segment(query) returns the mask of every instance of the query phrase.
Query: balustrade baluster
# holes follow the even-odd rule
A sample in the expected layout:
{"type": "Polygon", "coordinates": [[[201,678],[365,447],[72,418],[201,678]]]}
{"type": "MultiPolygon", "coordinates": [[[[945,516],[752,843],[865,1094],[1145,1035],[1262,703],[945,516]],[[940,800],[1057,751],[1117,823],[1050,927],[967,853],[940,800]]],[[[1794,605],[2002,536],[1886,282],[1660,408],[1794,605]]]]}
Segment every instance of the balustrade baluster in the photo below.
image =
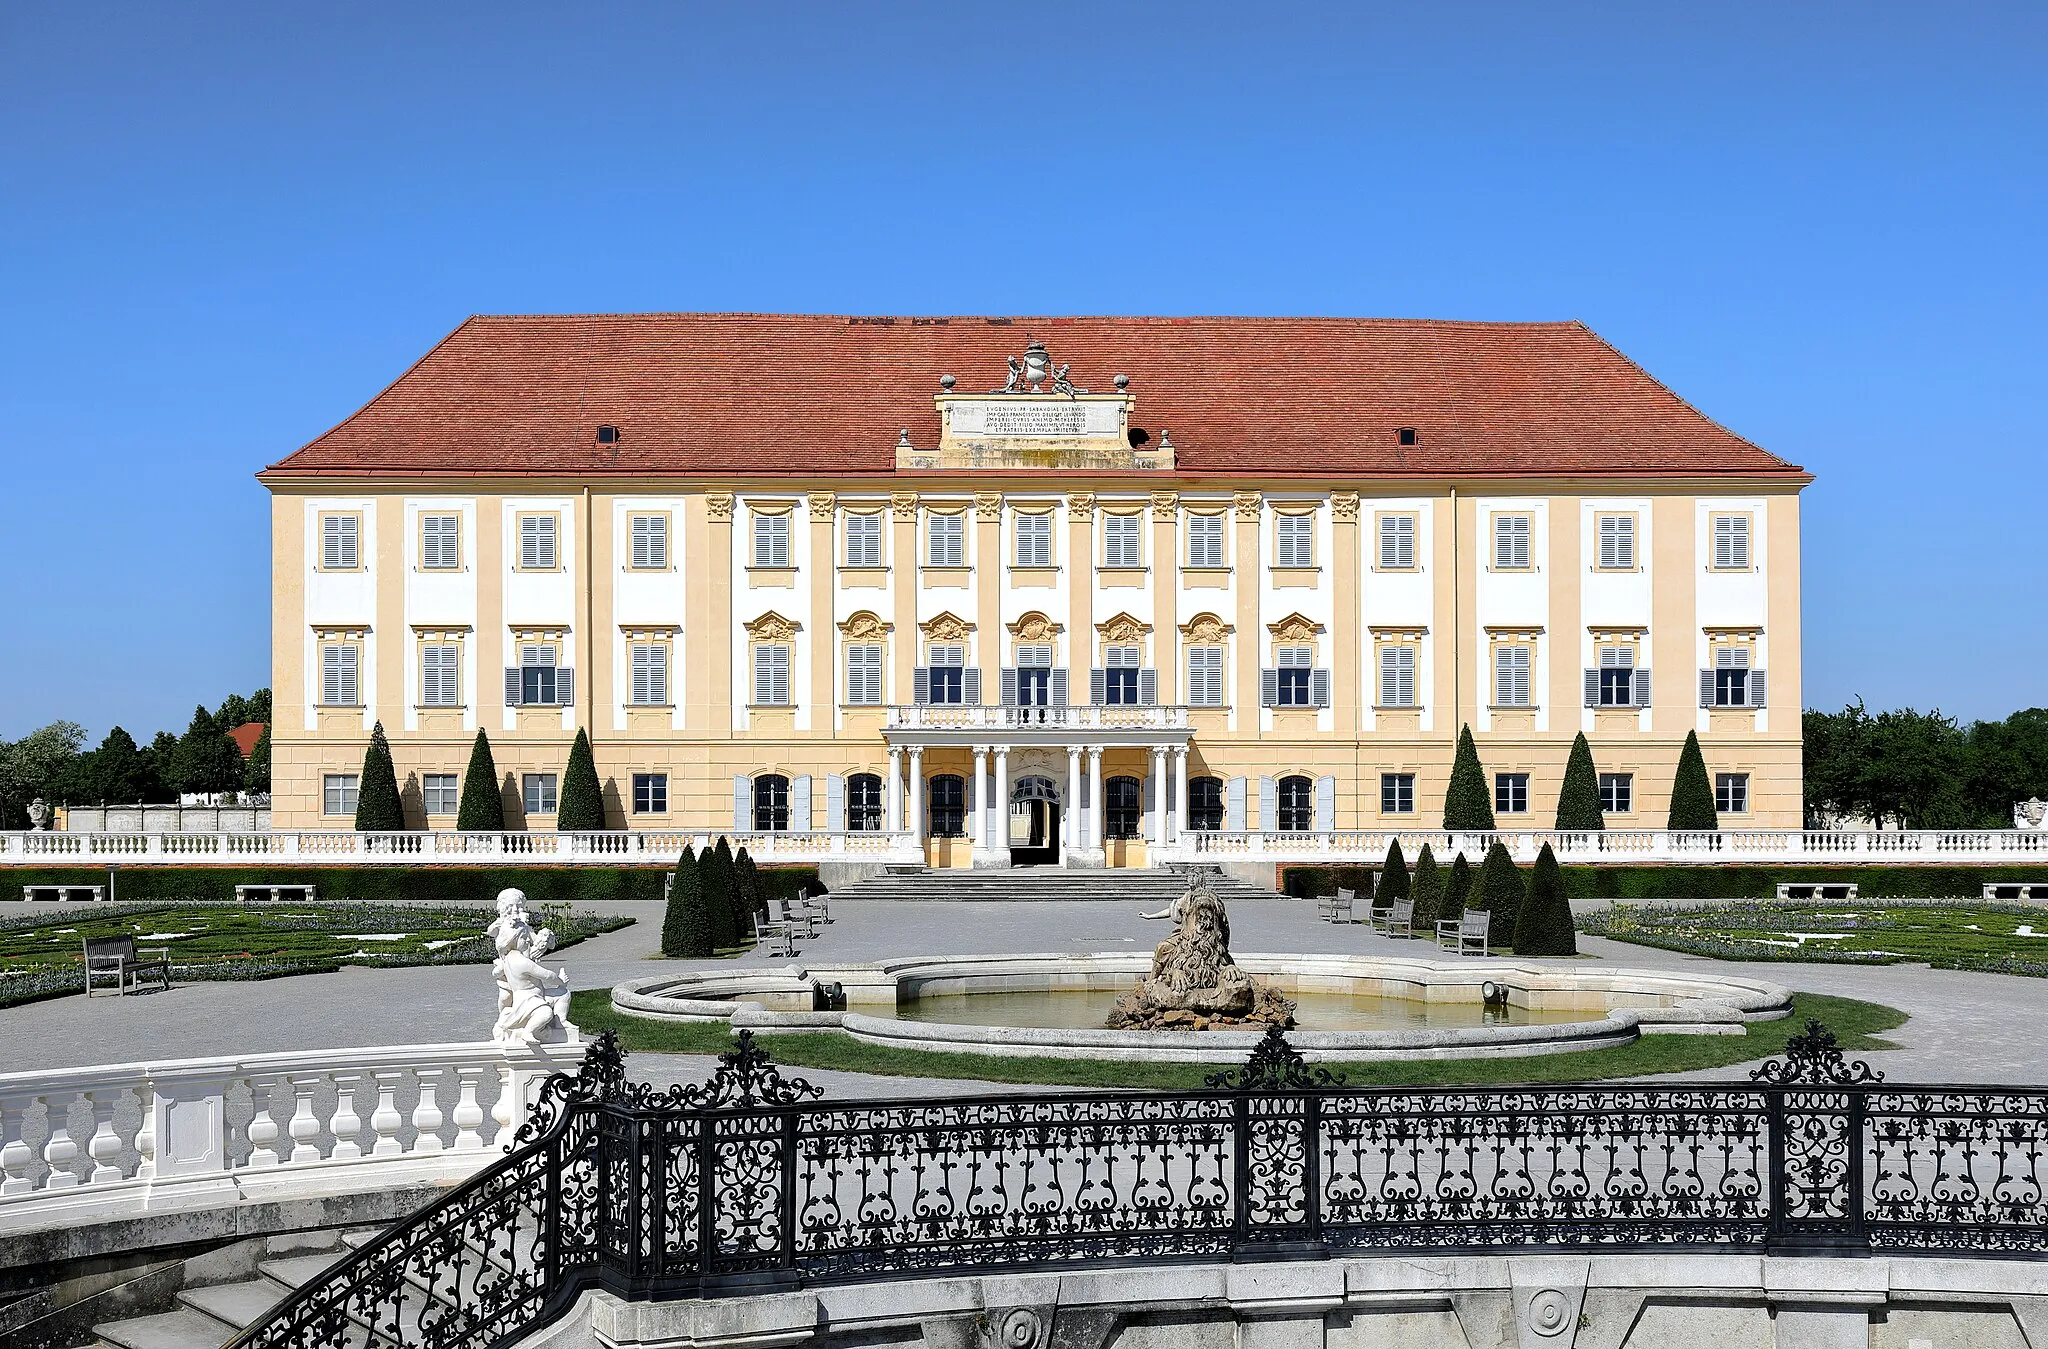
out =
{"type": "Polygon", "coordinates": [[[442,1152],[446,1147],[439,1133],[444,1121],[444,1114],[437,1101],[437,1083],[446,1073],[446,1069],[430,1068],[415,1070],[414,1075],[419,1087],[419,1098],[410,1118],[417,1135],[411,1151],[422,1154],[442,1152]]]}
{"type": "Polygon", "coordinates": [[[43,1150],[43,1157],[50,1170],[44,1181],[44,1188],[50,1190],[68,1189],[79,1185],[79,1178],[70,1168],[80,1151],[70,1133],[68,1116],[73,1097],[55,1098],[46,1096],[39,1098],[47,1108],[50,1134],[43,1150]]]}
{"type": "Polygon", "coordinates": [[[137,1179],[148,1180],[155,1178],[157,1166],[157,1151],[156,1115],[159,1104],[153,1083],[144,1081],[133,1089],[140,1108],[140,1117],[133,1144],[138,1154],[138,1162],[135,1175],[137,1179]]]}
{"type": "Polygon", "coordinates": [[[281,1079],[270,1074],[248,1078],[254,1112],[246,1130],[252,1148],[246,1164],[253,1168],[276,1166],[281,1160],[275,1146],[281,1131],[272,1112],[274,1089],[281,1079]]]}
{"type": "Polygon", "coordinates": [[[29,1193],[34,1187],[28,1174],[35,1155],[25,1140],[28,1124],[28,1113],[38,1098],[22,1098],[20,1104],[10,1110],[6,1099],[0,1099],[0,1196],[29,1193]]]}
{"type": "Polygon", "coordinates": [[[480,1151],[484,1145],[480,1132],[480,1126],[484,1118],[484,1113],[478,1101],[479,1077],[481,1069],[462,1065],[455,1070],[460,1088],[460,1097],[451,1115],[457,1128],[454,1146],[455,1151],[480,1151]]]}
{"type": "Polygon", "coordinates": [[[334,1138],[334,1144],[329,1156],[336,1160],[357,1159],[363,1155],[359,1140],[362,1127],[362,1121],[355,1104],[355,1094],[363,1075],[352,1072],[337,1072],[329,1075],[337,1090],[336,1108],[330,1122],[330,1128],[334,1138]]]}
{"type": "Polygon", "coordinates": [[[377,1071],[374,1075],[378,1093],[378,1104],[371,1118],[371,1126],[378,1136],[372,1150],[374,1156],[388,1156],[401,1155],[405,1151],[397,1136],[405,1120],[396,1107],[395,1098],[398,1082],[402,1074],[395,1071],[377,1071]]]}
{"type": "Polygon", "coordinates": [[[118,1100],[130,1094],[126,1087],[84,1093],[94,1120],[94,1130],[85,1150],[93,1163],[87,1184],[107,1184],[123,1179],[116,1164],[121,1149],[121,1142],[115,1130],[114,1116],[118,1100]]]}
{"type": "Polygon", "coordinates": [[[318,1161],[322,1157],[316,1142],[322,1126],[314,1111],[314,1094],[323,1078],[320,1074],[311,1075],[293,1076],[286,1078],[296,1097],[295,1112],[287,1129],[294,1143],[289,1160],[295,1163],[318,1161]]]}

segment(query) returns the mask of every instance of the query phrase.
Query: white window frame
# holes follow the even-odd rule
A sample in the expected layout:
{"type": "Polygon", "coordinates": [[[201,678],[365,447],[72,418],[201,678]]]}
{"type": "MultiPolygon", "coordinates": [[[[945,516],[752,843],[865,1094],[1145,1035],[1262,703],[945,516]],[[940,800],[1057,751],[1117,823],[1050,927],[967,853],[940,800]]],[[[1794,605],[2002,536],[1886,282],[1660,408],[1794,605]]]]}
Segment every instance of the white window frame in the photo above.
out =
{"type": "Polygon", "coordinates": [[[1750,774],[1746,772],[1725,772],[1715,774],[1715,803],[1717,814],[1734,814],[1741,815],[1750,813],[1750,774]]]}
{"type": "Polygon", "coordinates": [[[670,705],[669,678],[670,643],[662,640],[641,638],[629,643],[629,660],[630,680],[629,705],[655,707],[670,705]]]}
{"type": "Polygon", "coordinates": [[[1315,515],[1311,512],[1277,512],[1275,518],[1275,550],[1273,566],[1277,568],[1301,569],[1315,567],[1315,515]]]}
{"type": "Polygon", "coordinates": [[[762,707],[791,707],[791,684],[792,648],[788,643],[760,643],[753,648],[753,704],[762,707]]]}
{"type": "Polygon", "coordinates": [[[791,513],[786,511],[755,512],[752,517],[752,566],[757,568],[785,569],[792,566],[791,513]]]}
{"type": "Polygon", "coordinates": [[[1710,512],[1710,569],[1724,571],[1745,571],[1751,569],[1753,553],[1753,523],[1751,515],[1744,513],[1710,512]]]}
{"type": "Polygon", "coordinates": [[[319,706],[334,707],[360,707],[360,644],[354,640],[322,640],[319,645],[320,671],[319,706]]]}
{"type": "Polygon", "coordinates": [[[1188,704],[1197,707],[1225,707],[1223,682],[1224,660],[1224,648],[1218,645],[1188,647],[1188,704]]]}
{"type": "Polygon", "coordinates": [[[849,567],[878,567],[883,565],[883,517],[880,511],[853,511],[846,514],[845,545],[845,565],[849,567]]]}
{"type": "Polygon", "coordinates": [[[658,513],[635,513],[628,516],[629,524],[631,568],[637,570],[666,570],[669,565],[669,516],[658,513]]]}
{"type": "Polygon", "coordinates": [[[1597,548],[1596,569],[1624,571],[1634,570],[1636,566],[1636,514],[1600,513],[1595,516],[1597,548]]]}
{"type": "Polygon", "coordinates": [[[1048,567],[1053,565],[1053,518],[1051,512],[1019,512],[1014,519],[1014,565],[1021,567],[1048,567]]]}
{"type": "Polygon", "coordinates": [[[320,571],[353,571],[361,569],[361,515],[353,512],[330,512],[320,514],[320,571]]]}
{"type": "Polygon", "coordinates": [[[1414,570],[1417,565],[1418,518],[1414,513],[1383,513],[1378,516],[1379,536],[1378,565],[1379,570],[1414,570]]]}
{"type": "Polygon", "coordinates": [[[1493,515],[1493,569],[1501,571],[1527,571],[1533,569],[1534,513],[1524,512],[1501,512],[1493,515]]]}
{"type": "Polygon", "coordinates": [[[1187,531],[1187,567],[1194,569],[1221,569],[1227,566],[1226,524],[1224,516],[1219,513],[1195,513],[1188,516],[1187,531]]]}
{"type": "Polygon", "coordinates": [[[420,644],[420,668],[419,707],[424,708],[449,709],[462,707],[461,670],[461,647],[459,643],[444,641],[429,641],[420,644]]]}
{"type": "Polygon", "coordinates": [[[553,571],[559,569],[559,517],[552,513],[521,512],[516,515],[516,530],[518,542],[518,571],[553,571]]]}
{"type": "Polygon", "coordinates": [[[1142,517],[1134,513],[1113,512],[1103,514],[1103,568],[1131,569],[1142,567],[1142,517]]]}
{"type": "Polygon", "coordinates": [[[1417,646],[1408,642],[1385,642],[1379,648],[1379,688],[1380,706],[1392,709],[1404,709],[1417,707],[1417,646]]]}
{"type": "Polygon", "coordinates": [[[1534,706],[1534,644],[1529,642],[1496,642],[1494,661],[1494,707],[1525,710],[1534,706]]]}
{"type": "Polygon", "coordinates": [[[356,814],[360,787],[360,775],[352,773],[323,774],[322,813],[324,817],[351,818],[356,814]]]}
{"type": "Polygon", "coordinates": [[[669,810],[669,775],[664,772],[639,772],[631,775],[630,783],[631,797],[631,811],[635,814],[666,814],[669,810]]]}
{"type": "Polygon", "coordinates": [[[1597,775],[1597,789],[1603,814],[1627,814],[1634,813],[1633,772],[1604,772],[1597,775]]]}
{"type": "Polygon", "coordinates": [[[885,652],[881,643],[850,643],[845,648],[846,676],[846,703],[850,706],[881,706],[884,700],[883,679],[885,652]]]}
{"type": "Polygon", "coordinates": [[[1495,774],[1494,789],[1494,808],[1496,813],[1522,815],[1531,812],[1530,773],[1519,771],[1504,771],[1495,774]]]}
{"type": "Polygon", "coordinates": [[[420,519],[420,565],[422,570],[437,571],[459,570],[461,566],[461,514],[446,512],[422,512],[420,519]]]}
{"type": "Polygon", "coordinates": [[[927,565],[935,567],[959,567],[965,565],[965,515],[959,512],[930,512],[927,516],[927,565]]]}
{"type": "Polygon", "coordinates": [[[524,773],[521,779],[521,799],[524,813],[530,816],[556,814],[559,809],[559,779],[556,773],[524,773]]]}
{"type": "Polygon", "coordinates": [[[441,816],[457,814],[459,808],[460,776],[452,773],[430,773],[422,775],[422,803],[423,813],[428,816],[441,816]]]}

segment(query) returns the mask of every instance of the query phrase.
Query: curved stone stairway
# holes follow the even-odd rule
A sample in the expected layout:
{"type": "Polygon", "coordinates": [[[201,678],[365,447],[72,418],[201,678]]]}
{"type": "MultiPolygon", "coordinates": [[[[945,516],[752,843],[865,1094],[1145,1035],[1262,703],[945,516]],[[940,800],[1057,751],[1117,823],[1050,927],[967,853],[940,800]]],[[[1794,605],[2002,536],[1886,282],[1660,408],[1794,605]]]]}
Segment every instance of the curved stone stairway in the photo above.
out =
{"type": "Polygon", "coordinates": [[[91,1349],[219,1349],[293,1291],[331,1267],[378,1234],[378,1228],[343,1233],[333,1250],[258,1261],[255,1277],[243,1281],[184,1288],[175,1295],[178,1306],[170,1311],[94,1325],[91,1349]]]}

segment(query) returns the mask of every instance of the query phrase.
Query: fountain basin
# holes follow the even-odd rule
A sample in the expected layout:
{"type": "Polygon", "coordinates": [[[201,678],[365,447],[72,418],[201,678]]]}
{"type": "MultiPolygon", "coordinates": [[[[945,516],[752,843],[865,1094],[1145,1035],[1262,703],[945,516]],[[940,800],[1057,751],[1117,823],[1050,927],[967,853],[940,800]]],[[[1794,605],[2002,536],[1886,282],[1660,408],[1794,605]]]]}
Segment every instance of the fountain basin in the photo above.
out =
{"type": "MultiPolygon", "coordinates": [[[[1242,1062],[1264,1030],[1117,1030],[1055,1023],[1075,1018],[1057,1004],[1126,990],[1151,969],[1151,957],[1134,952],[906,958],[864,965],[811,964],[673,974],[628,981],[613,988],[613,1006],[622,1013],[658,1019],[720,1021],[764,1035],[833,1028],[866,1043],[932,1051],[1020,1057],[1074,1057],[1218,1063],[1242,1062]],[[946,1003],[998,994],[1020,1020],[1055,1024],[989,1024],[1001,1018],[932,1019],[934,998],[946,1003]],[[843,991],[844,1009],[824,1010],[820,990],[836,983],[843,991]],[[1044,995],[1045,1015],[1032,1015],[1032,994],[1044,995]]],[[[1745,1022],[1789,1015],[1791,991],[1763,981],[1647,970],[1566,968],[1507,960],[1449,962],[1378,956],[1241,954],[1236,964],[1312,1010],[1289,1039],[1313,1060],[1419,1059],[1525,1055],[1621,1045],[1643,1034],[1742,1034],[1745,1022]],[[1377,1024],[1313,1025],[1341,1002],[1357,1007],[1361,1000],[1376,1002],[1377,1024]],[[1506,990],[1506,1014],[1487,1018],[1482,987],[1490,982],[1506,990]]]]}

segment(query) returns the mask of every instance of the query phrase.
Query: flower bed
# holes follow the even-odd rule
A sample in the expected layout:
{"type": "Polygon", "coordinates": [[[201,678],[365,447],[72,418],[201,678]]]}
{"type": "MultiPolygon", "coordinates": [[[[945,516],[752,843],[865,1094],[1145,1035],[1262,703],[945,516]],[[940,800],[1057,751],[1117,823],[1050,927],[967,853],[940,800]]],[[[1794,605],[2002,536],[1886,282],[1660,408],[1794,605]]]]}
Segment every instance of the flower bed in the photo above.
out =
{"type": "Polygon", "coordinates": [[[1733,960],[1863,964],[1922,962],[1938,967],[2048,977],[2048,912],[2037,906],[1986,904],[1764,903],[1686,907],[1623,906],[1579,916],[1580,931],[1636,944],[1733,960]]]}

